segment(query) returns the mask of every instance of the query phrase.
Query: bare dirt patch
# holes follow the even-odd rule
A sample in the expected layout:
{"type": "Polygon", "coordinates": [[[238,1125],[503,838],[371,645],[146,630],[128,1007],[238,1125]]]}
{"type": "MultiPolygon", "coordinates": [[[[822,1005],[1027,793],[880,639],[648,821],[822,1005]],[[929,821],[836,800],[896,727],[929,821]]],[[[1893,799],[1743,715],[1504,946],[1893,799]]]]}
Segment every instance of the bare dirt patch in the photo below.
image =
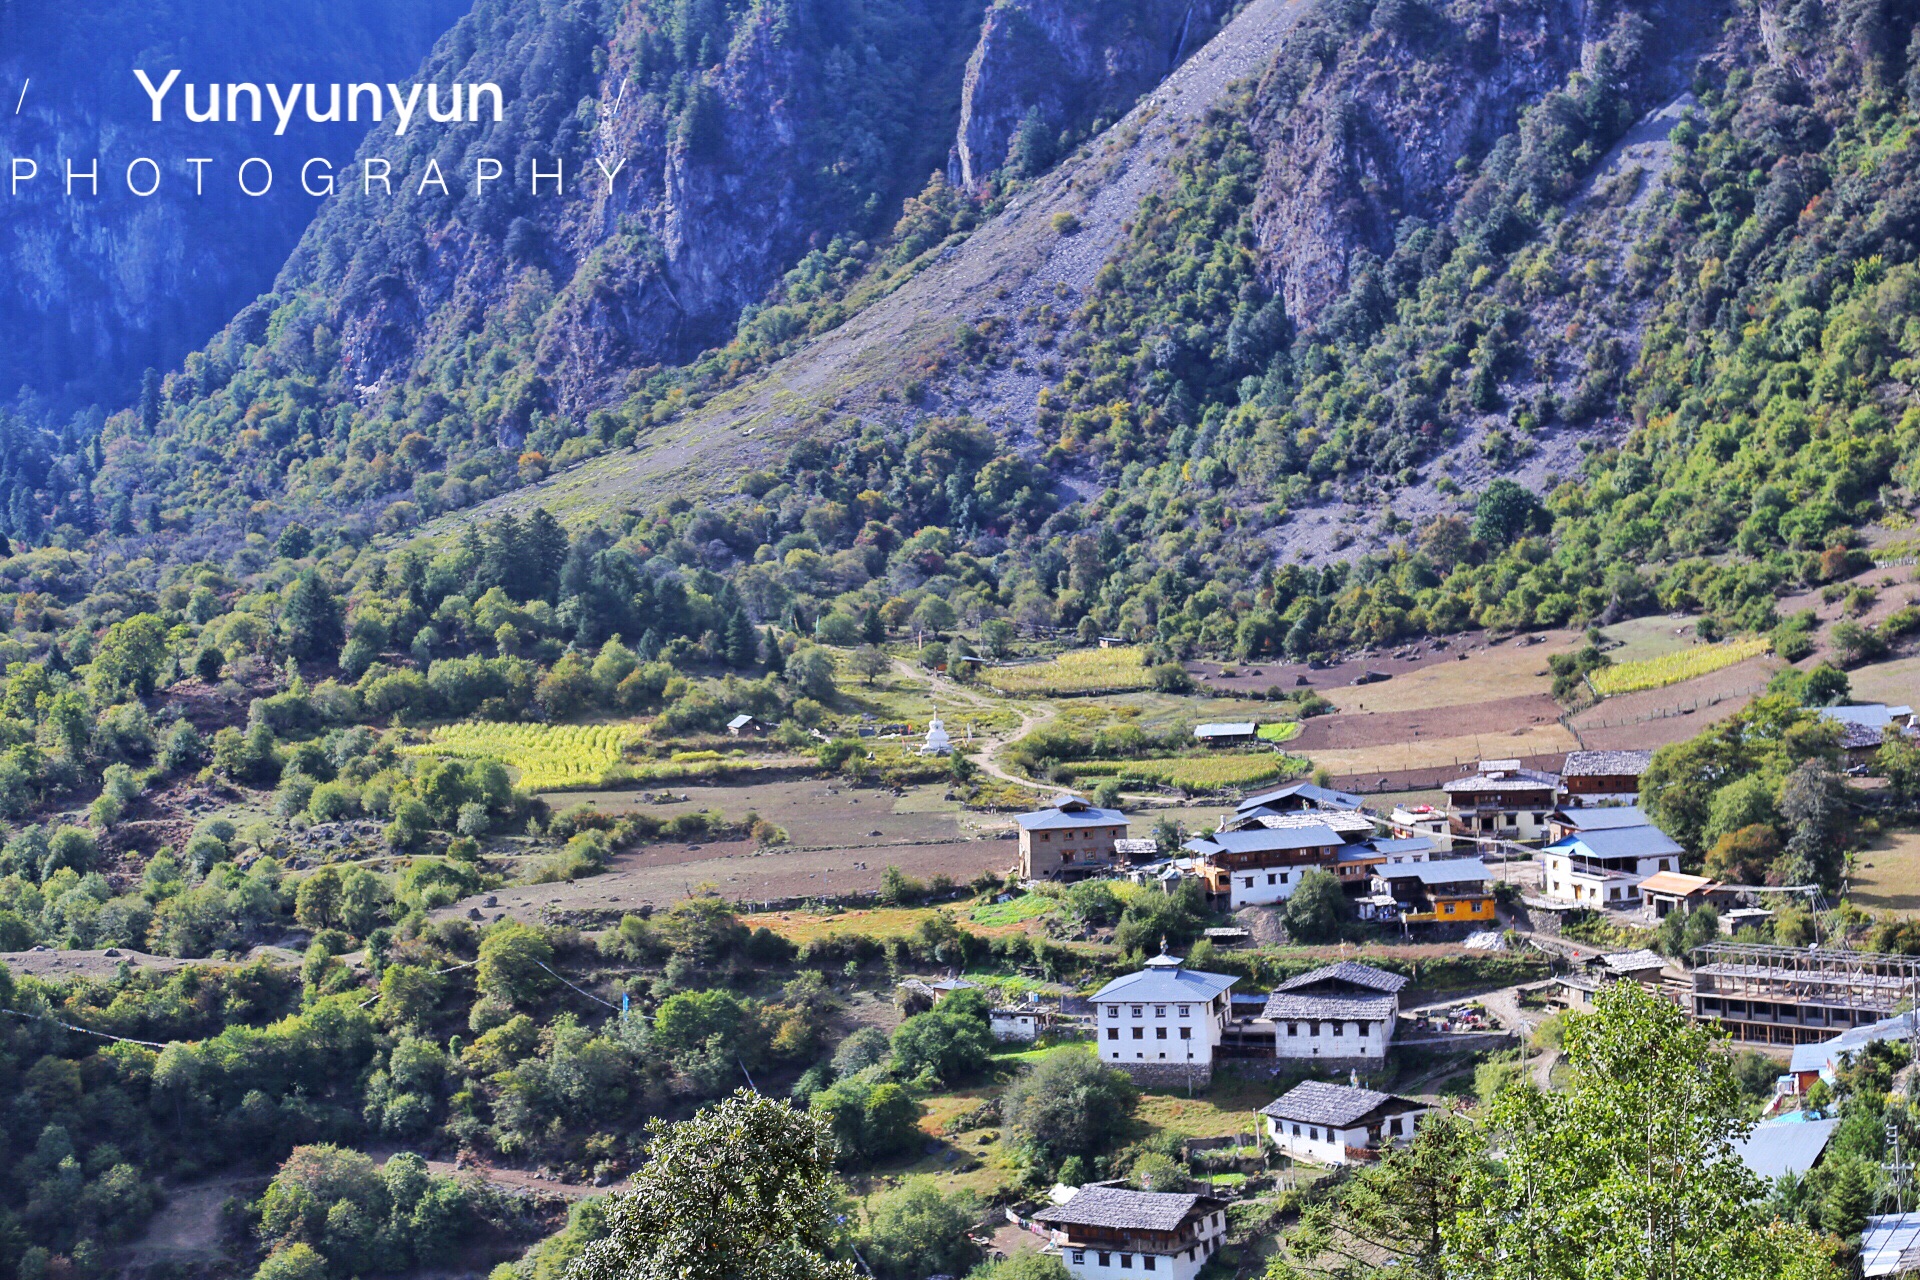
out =
{"type": "Polygon", "coordinates": [[[166,972],[183,968],[236,965],[263,959],[273,964],[298,966],[303,957],[283,947],[255,947],[238,960],[188,959],[153,955],[125,948],[97,950],[58,950],[43,948],[28,951],[0,953],[0,962],[13,972],[51,980],[103,980],[113,977],[123,962],[134,968],[166,972]]]}
{"type": "Polygon", "coordinates": [[[1526,695],[1550,696],[1552,681],[1547,655],[1567,651],[1585,642],[1577,632],[1558,630],[1466,647],[1454,646],[1450,660],[1420,664],[1416,669],[1380,683],[1356,686],[1349,683],[1320,691],[1343,712],[1399,712],[1454,706],[1476,706],[1526,695]]]}
{"type": "Polygon", "coordinates": [[[900,844],[824,849],[758,848],[746,840],[690,847],[651,847],[616,856],[609,872],[575,882],[514,886],[464,899],[434,913],[441,917],[478,912],[481,919],[507,917],[530,922],[575,918],[610,919],[641,906],[666,907],[691,895],[695,889],[708,884],[729,900],[749,903],[782,901],[799,897],[840,897],[877,891],[888,865],[922,881],[944,874],[960,885],[983,873],[1005,871],[1018,857],[1012,841],[980,839],[923,844],[900,844]]]}
{"type": "Polygon", "coordinates": [[[161,1263],[181,1263],[217,1259],[222,1255],[223,1225],[221,1209],[229,1198],[249,1199],[258,1194],[268,1182],[267,1176],[257,1174],[228,1176],[164,1189],[164,1201],[147,1224],[141,1236],[120,1252],[120,1265],[127,1272],[161,1263]]]}
{"type": "Polygon", "coordinates": [[[1561,707],[1550,697],[1538,693],[1477,704],[1434,707],[1406,712],[1370,712],[1316,717],[1305,722],[1299,735],[1287,744],[1287,749],[1305,754],[1385,746],[1418,746],[1424,741],[1445,740],[1556,725],[1561,707]]]}
{"type": "Polygon", "coordinates": [[[643,810],[664,816],[714,809],[737,821],[751,810],[786,829],[792,849],[877,847],[916,841],[951,842],[1005,826],[1005,819],[965,814],[957,802],[947,802],[945,785],[923,785],[903,789],[903,795],[878,787],[854,787],[826,778],[744,784],[678,785],[671,787],[672,803],[654,803],[660,792],[647,789],[564,794],[545,797],[559,811],[579,805],[604,813],[619,814],[643,810]]]}

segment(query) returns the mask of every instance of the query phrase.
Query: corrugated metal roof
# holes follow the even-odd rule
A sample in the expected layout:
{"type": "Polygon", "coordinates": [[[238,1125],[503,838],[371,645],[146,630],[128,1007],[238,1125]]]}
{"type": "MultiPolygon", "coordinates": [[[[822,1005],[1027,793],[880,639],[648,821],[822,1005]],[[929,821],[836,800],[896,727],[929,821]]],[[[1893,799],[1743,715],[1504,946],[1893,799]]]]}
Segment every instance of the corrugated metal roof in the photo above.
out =
{"type": "Polygon", "coordinates": [[[1858,1052],[1870,1043],[1907,1038],[1912,1032],[1912,1013],[1904,1013],[1861,1027],[1851,1028],[1828,1040],[1814,1044],[1796,1046],[1792,1052],[1789,1069],[1794,1073],[1817,1072],[1836,1064],[1843,1054],[1858,1052]]]}
{"type": "Polygon", "coordinates": [[[1588,808],[1563,808],[1553,815],[1553,820],[1581,832],[1635,827],[1651,825],[1648,815],[1638,806],[1604,806],[1588,808]]]}
{"type": "Polygon", "coordinates": [[[1870,1216],[1862,1236],[1860,1251],[1863,1276],[1870,1278],[1891,1275],[1904,1269],[1904,1257],[1920,1245],[1920,1212],[1902,1214],[1870,1216]]]}
{"type": "Polygon", "coordinates": [[[1449,794],[1460,793],[1470,794],[1542,789],[1557,790],[1561,781],[1557,775],[1530,769],[1519,768],[1500,772],[1473,775],[1444,783],[1441,789],[1449,794]]]}
{"type": "Polygon", "coordinates": [[[1630,951],[1603,955],[1597,958],[1610,972],[1628,974],[1654,969],[1663,969],[1667,961],[1655,952],[1643,948],[1630,951]]]}
{"type": "Polygon", "coordinates": [[[1247,853],[1288,851],[1316,847],[1336,847],[1346,843],[1338,833],[1323,824],[1305,826],[1273,828],[1257,827],[1239,831],[1223,831],[1189,840],[1183,847],[1202,854],[1218,852],[1247,853]]]}
{"type": "Polygon", "coordinates": [[[1252,736],[1256,731],[1257,725],[1253,722],[1228,722],[1197,725],[1193,731],[1196,738],[1204,738],[1222,736],[1252,736]]]}
{"type": "Polygon", "coordinates": [[[1492,875],[1482,861],[1474,858],[1396,863],[1376,868],[1374,875],[1380,879],[1417,879],[1423,884],[1448,884],[1475,881],[1486,882],[1492,875]]]}
{"type": "Polygon", "coordinates": [[[1094,1002],[1181,1002],[1204,1003],[1231,987],[1238,977],[1170,967],[1154,967],[1115,979],[1104,986],[1090,998],[1094,1002]]]}
{"type": "Polygon", "coordinates": [[[1118,809],[1102,809],[1077,801],[1068,806],[1058,805],[1043,809],[1016,815],[1015,820],[1021,828],[1028,830],[1047,830],[1099,826],[1126,825],[1126,815],[1118,809]]]}
{"type": "Polygon", "coordinates": [[[1566,837],[1547,846],[1550,851],[1555,850],[1594,860],[1655,857],[1682,854],[1682,847],[1663,831],[1650,825],[1607,830],[1585,831],[1566,837]]]}
{"type": "Polygon", "coordinates": [[[1770,1181],[1789,1173],[1803,1174],[1817,1163],[1839,1122],[1835,1119],[1799,1122],[1778,1122],[1757,1126],[1749,1137],[1734,1142],[1732,1147],[1751,1171],[1770,1181]]]}

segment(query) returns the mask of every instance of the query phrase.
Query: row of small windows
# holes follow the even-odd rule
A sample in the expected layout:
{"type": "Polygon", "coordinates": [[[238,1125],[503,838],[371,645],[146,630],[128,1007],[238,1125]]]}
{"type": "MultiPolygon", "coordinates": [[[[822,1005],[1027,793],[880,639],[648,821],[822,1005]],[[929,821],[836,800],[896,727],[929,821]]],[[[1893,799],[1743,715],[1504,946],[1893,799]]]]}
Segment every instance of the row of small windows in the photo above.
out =
{"type": "MultiPolygon", "coordinates": [[[[1169,1005],[1153,1005],[1153,1017],[1166,1018],[1169,1005]]],[[[1106,1011],[1108,1018],[1119,1018],[1121,1005],[1106,1005],[1106,1011]]],[[[1184,1018],[1190,1016],[1191,1006],[1186,1004],[1177,1005],[1177,1016],[1184,1018]]],[[[1130,1016],[1134,1018],[1142,1018],[1144,1005],[1130,1005],[1130,1016]]]]}
{"type": "MultiPolygon", "coordinates": [[[[1111,1027],[1107,1029],[1107,1039],[1117,1041],[1120,1037],[1120,1028],[1111,1027]]],[[[1145,1028],[1136,1026],[1132,1028],[1132,1039],[1139,1040],[1144,1039],[1145,1028]]],[[[1167,1027],[1154,1027],[1156,1040],[1167,1040],[1167,1027]]],[[[1183,1026],[1178,1028],[1180,1040],[1190,1040],[1190,1028],[1183,1026]]]]}
{"type": "MultiPolygon", "coordinates": [[[[1322,1023],[1317,1020],[1306,1023],[1288,1022],[1287,1027],[1287,1034],[1294,1037],[1302,1034],[1320,1036],[1322,1023]],[[1309,1029],[1303,1033],[1301,1029],[1303,1026],[1309,1029]]],[[[1363,1037],[1371,1033],[1372,1022],[1363,1020],[1355,1023],[1356,1034],[1363,1037]]],[[[1337,1037],[1343,1034],[1344,1022],[1333,1021],[1326,1024],[1330,1029],[1329,1034],[1337,1037]]]]}

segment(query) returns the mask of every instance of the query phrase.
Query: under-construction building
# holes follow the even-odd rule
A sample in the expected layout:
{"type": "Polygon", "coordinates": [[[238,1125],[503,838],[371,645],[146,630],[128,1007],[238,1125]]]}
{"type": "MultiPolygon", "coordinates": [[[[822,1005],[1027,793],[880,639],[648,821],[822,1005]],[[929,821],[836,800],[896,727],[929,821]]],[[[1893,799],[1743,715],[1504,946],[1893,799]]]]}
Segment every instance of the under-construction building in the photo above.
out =
{"type": "Polygon", "coordinates": [[[1735,1041],[1786,1046],[1824,1041],[1849,1028],[1870,1024],[1891,1016],[1903,1001],[1911,1001],[1920,989],[1920,958],[1852,951],[1730,943],[1704,945],[1693,952],[1692,1011],[1696,1021],[1720,1024],[1735,1041]]]}

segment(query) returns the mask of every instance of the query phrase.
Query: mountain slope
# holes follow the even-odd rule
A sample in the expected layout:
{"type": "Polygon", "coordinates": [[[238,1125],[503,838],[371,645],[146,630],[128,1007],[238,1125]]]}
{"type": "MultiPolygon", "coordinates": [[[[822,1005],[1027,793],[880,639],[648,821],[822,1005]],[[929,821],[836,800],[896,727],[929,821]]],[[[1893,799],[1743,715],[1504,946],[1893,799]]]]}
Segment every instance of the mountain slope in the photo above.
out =
{"type": "Polygon", "coordinates": [[[169,120],[157,126],[132,68],[141,65],[158,83],[170,69],[197,80],[330,81],[405,79],[434,41],[465,8],[465,0],[287,0],[269,5],[229,3],[147,4],[84,0],[79,4],[0,7],[0,155],[34,161],[41,175],[12,195],[0,231],[0,397],[24,387],[63,411],[91,402],[126,403],[136,394],[143,369],[175,367],[272,281],[313,214],[317,202],[297,193],[296,171],[312,155],[343,162],[361,142],[361,128],[307,123],[303,112],[280,138],[271,124],[191,125],[183,119],[177,93],[169,120]],[[248,199],[237,190],[237,167],[250,155],[273,163],[277,188],[265,199],[248,199]],[[125,170],[140,155],[162,165],[162,189],[148,201],[128,194],[125,170]],[[82,183],[67,197],[63,162],[85,174],[98,165],[99,196],[82,183]],[[196,195],[189,155],[208,158],[205,196],[196,195]]]}

